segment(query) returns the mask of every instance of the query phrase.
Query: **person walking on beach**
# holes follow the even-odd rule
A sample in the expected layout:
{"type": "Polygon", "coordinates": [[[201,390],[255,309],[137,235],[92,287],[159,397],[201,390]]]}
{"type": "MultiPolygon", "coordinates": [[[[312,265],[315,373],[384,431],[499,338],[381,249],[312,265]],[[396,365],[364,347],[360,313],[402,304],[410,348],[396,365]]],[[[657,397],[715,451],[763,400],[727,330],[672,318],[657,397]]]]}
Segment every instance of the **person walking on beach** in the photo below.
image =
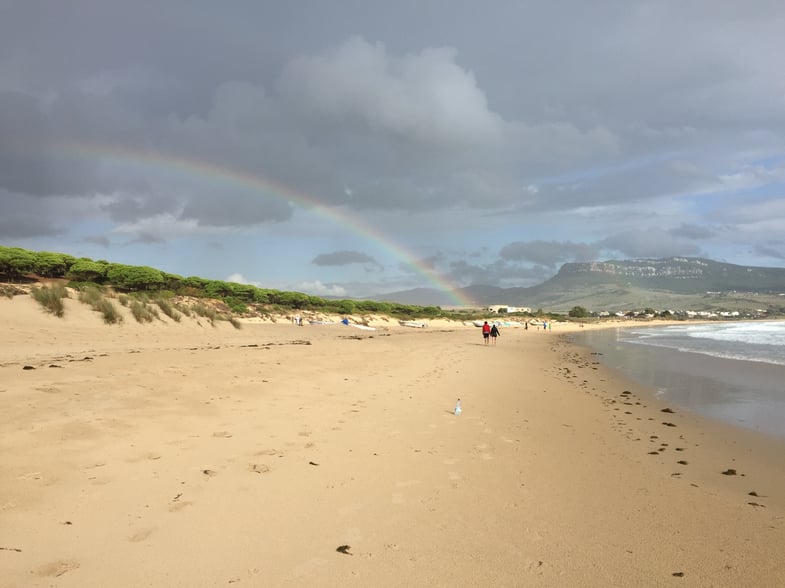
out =
{"type": "Polygon", "coordinates": [[[482,327],[482,332],[485,346],[486,345],[488,345],[491,331],[491,328],[487,321],[485,321],[482,327]]]}
{"type": "Polygon", "coordinates": [[[491,328],[490,332],[490,336],[492,341],[492,345],[496,345],[497,341],[497,337],[501,336],[500,335],[500,331],[495,323],[491,328]]]}

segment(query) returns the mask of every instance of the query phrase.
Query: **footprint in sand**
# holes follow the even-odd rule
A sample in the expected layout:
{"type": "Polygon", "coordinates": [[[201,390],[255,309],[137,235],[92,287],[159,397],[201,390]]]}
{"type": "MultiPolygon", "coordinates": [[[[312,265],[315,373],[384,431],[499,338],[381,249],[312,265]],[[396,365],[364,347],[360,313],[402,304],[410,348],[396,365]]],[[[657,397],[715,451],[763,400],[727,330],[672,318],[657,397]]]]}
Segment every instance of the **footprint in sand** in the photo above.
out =
{"type": "Polygon", "coordinates": [[[68,572],[79,568],[80,564],[74,560],[61,560],[48,563],[36,569],[36,575],[43,577],[58,577],[63,575],[68,572]]]}
{"type": "Polygon", "coordinates": [[[533,528],[527,527],[525,530],[525,535],[528,540],[533,541],[541,541],[543,538],[541,534],[533,528]]]}
{"type": "Polygon", "coordinates": [[[193,503],[189,501],[185,501],[181,502],[178,501],[171,504],[168,509],[171,512],[178,512],[192,505],[193,503]]]}
{"type": "Polygon", "coordinates": [[[261,474],[270,473],[270,467],[265,464],[249,464],[248,468],[250,472],[261,474]]]}
{"type": "Polygon", "coordinates": [[[259,456],[264,456],[262,455],[271,456],[277,456],[281,457],[283,456],[283,452],[281,452],[276,449],[264,449],[266,450],[261,450],[255,453],[254,455],[259,456]]]}
{"type": "Polygon", "coordinates": [[[157,530],[157,526],[144,529],[140,530],[128,537],[128,541],[134,543],[141,542],[145,540],[153,533],[157,530]]]}
{"type": "Polygon", "coordinates": [[[524,564],[528,572],[535,575],[542,575],[544,571],[544,562],[540,560],[535,560],[527,559],[524,564]]]}
{"type": "Polygon", "coordinates": [[[232,436],[231,432],[225,431],[219,431],[213,433],[213,437],[220,438],[231,438],[232,436]]]}

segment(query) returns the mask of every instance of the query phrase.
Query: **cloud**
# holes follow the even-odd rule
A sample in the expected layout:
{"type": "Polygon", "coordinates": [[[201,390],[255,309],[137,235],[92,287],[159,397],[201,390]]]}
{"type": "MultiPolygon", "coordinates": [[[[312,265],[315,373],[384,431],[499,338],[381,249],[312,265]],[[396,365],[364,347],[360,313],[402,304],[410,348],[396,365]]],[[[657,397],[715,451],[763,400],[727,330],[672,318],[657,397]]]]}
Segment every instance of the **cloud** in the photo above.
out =
{"type": "Polygon", "coordinates": [[[46,203],[38,199],[31,199],[0,189],[0,214],[0,237],[8,239],[41,237],[57,235],[62,232],[48,217],[46,213],[46,203]]]}
{"type": "Polygon", "coordinates": [[[373,133],[390,134],[405,141],[435,145],[451,149],[461,146],[474,148],[498,140],[502,119],[490,111],[485,93],[479,88],[473,74],[456,64],[456,49],[447,47],[424,49],[418,53],[396,56],[389,55],[382,43],[371,44],[360,36],[354,36],[323,54],[296,58],[286,65],[276,87],[277,93],[302,116],[315,117],[322,124],[357,125],[373,133]]]}
{"type": "Polygon", "coordinates": [[[618,252],[625,256],[635,258],[654,258],[676,256],[692,256],[701,254],[701,249],[692,243],[682,240],[674,239],[672,234],[665,230],[657,228],[650,228],[645,230],[622,232],[597,242],[597,246],[607,250],[618,252]]]}
{"type": "Polygon", "coordinates": [[[122,257],[152,252],[171,269],[183,263],[220,276],[226,257],[275,245],[280,263],[265,276],[279,284],[338,278],[347,291],[380,292],[428,284],[413,268],[385,267],[361,252],[335,220],[345,215],[380,232],[457,283],[521,284],[546,275],[562,262],[598,258],[600,254],[643,256],[704,254],[744,258],[743,263],[777,260],[777,240],[785,231],[785,116],[781,80],[785,8],[778,2],[659,2],[599,3],[589,11],[577,0],[557,5],[501,2],[492,11],[472,3],[367,0],[362,11],[345,3],[309,3],[306,20],[298,3],[247,3],[230,11],[208,4],[172,0],[164,6],[78,0],[41,9],[33,2],[12,2],[0,18],[0,240],[50,249],[53,238],[111,258],[113,247],[125,247],[122,257]],[[477,230],[490,217],[500,230],[477,230]],[[226,252],[207,260],[215,243],[226,252]]]}
{"type": "Polygon", "coordinates": [[[449,263],[448,277],[451,282],[463,286],[492,284],[501,287],[524,287],[534,285],[543,281],[553,274],[553,269],[540,266],[522,266],[518,264],[511,264],[499,259],[485,264],[479,263],[470,263],[464,260],[453,261],[449,263]]]}
{"type": "Polygon", "coordinates": [[[716,231],[713,230],[706,227],[684,223],[677,227],[672,228],[668,232],[675,237],[697,240],[706,239],[710,238],[716,235],[716,231]]]}
{"type": "Polygon", "coordinates": [[[785,246],[782,246],[782,244],[778,247],[769,246],[761,244],[757,244],[754,248],[754,253],[762,257],[780,260],[785,260],[785,246]]]}
{"type": "Polygon", "coordinates": [[[511,261],[520,261],[533,263],[550,268],[567,261],[589,261],[597,258],[599,250],[595,245],[583,243],[548,241],[535,240],[526,242],[516,242],[505,245],[500,251],[499,255],[503,259],[511,261]]]}
{"type": "Polygon", "coordinates": [[[358,251],[336,251],[334,252],[321,254],[316,256],[311,263],[320,266],[340,266],[354,264],[378,264],[374,258],[358,251]]]}
{"type": "Polygon", "coordinates": [[[226,282],[242,284],[247,285],[252,285],[258,287],[265,287],[259,282],[247,279],[242,273],[231,273],[225,280],[226,282]]]}
{"type": "Polygon", "coordinates": [[[318,280],[316,281],[300,283],[295,289],[312,295],[319,296],[342,297],[346,296],[346,289],[337,284],[325,284],[318,280]]]}

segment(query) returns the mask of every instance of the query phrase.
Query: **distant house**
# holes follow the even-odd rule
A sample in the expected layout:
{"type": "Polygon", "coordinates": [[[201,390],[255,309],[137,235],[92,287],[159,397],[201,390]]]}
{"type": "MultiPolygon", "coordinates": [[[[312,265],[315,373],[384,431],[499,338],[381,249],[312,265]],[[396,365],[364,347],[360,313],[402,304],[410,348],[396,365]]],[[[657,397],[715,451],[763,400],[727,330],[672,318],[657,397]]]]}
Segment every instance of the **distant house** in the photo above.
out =
{"type": "Polygon", "coordinates": [[[531,313],[531,308],[527,307],[518,307],[506,305],[492,305],[487,307],[487,311],[497,313],[508,313],[506,314],[515,313],[531,313]]]}

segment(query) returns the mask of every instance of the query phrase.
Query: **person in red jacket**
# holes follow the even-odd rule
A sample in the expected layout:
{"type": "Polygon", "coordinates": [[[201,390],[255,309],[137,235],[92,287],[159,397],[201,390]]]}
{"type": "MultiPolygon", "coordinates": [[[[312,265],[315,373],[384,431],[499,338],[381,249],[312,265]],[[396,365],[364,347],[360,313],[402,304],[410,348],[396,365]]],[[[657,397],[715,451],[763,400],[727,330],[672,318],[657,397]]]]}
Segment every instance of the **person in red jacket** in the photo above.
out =
{"type": "Polygon", "coordinates": [[[489,344],[489,340],[491,329],[490,324],[486,321],[485,321],[482,327],[483,338],[484,340],[484,344],[487,345],[489,344]]]}

